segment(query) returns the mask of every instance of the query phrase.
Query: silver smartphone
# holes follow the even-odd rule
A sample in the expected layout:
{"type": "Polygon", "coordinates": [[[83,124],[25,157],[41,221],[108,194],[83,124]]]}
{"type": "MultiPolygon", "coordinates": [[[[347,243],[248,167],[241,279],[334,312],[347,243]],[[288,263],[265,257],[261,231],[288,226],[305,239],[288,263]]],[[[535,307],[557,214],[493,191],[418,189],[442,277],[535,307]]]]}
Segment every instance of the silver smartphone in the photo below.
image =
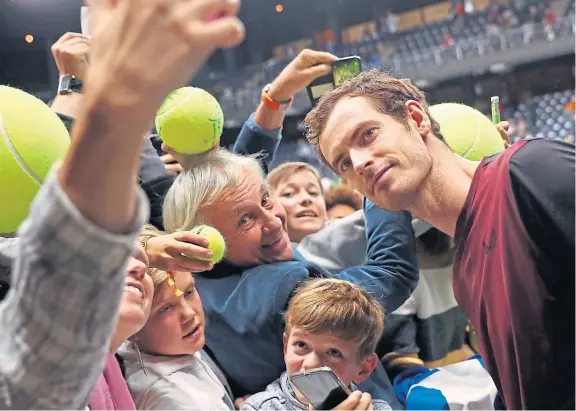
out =
{"type": "Polygon", "coordinates": [[[344,385],[332,370],[328,367],[322,367],[306,371],[293,374],[289,378],[295,388],[305,397],[315,410],[331,410],[348,398],[351,393],[350,389],[344,385]]]}

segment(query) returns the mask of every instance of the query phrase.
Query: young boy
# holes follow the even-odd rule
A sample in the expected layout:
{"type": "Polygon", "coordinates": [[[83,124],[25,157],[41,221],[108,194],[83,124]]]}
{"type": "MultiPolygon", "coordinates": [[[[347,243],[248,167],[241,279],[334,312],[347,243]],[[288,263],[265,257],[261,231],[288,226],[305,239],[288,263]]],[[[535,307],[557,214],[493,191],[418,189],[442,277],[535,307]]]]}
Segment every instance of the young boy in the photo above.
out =
{"type": "Polygon", "coordinates": [[[316,279],[305,282],[298,290],[290,302],[285,316],[284,351],[286,370],[279,379],[269,385],[265,391],[249,397],[242,406],[240,410],[308,410],[309,406],[306,399],[290,382],[288,377],[294,373],[325,366],[330,367],[343,383],[349,387],[353,394],[338,407],[344,409],[366,409],[388,410],[392,408],[383,400],[371,400],[370,394],[357,392],[354,383],[359,383],[368,378],[378,363],[378,359],[375,349],[383,330],[384,313],[380,304],[359,286],[346,281],[334,279],[316,279]]]}

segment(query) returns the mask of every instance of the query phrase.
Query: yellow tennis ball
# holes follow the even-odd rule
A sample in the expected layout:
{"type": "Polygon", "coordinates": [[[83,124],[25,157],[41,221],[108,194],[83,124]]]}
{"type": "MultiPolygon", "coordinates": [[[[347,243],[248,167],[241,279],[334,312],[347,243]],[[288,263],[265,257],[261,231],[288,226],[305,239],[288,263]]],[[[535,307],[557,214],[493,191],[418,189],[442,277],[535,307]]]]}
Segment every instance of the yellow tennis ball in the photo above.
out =
{"type": "Polygon", "coordinates": [[[33,96],[23,91],[5,86],[0,86],[0,196],[2,200],[0,212],[0,233],[14,233],[20,224],[28,215],[31,202],[40,188],[52,165],[66,154],[70,143],[70,139],[67,129],[59,118],[45,103],[33,96]]]}
{"type": "Polygon", "coordinates": [[[430,115],[439,123],[441,132],[448,144],[454,152],[467,159],[475,161],[479,161],[488,156],[504,151],[504,142],[496,127],[491,120],[479,111],[475,109],[465,105],[457,103],[442,103],[430,107],[430,115]]]}
{"type": "Polygon", "coordinates": [[[217,100],[209,93],[202,89],[193,87],[184,87],[175,91],[168,96],[157,112],[155,122],[158,133],[165,144],[180,154],[198,154],[210,150],[219,140],[223,130],[223,112],[217,100]]]}
{"type": "Polygon", "coordinates": [[[213,257],[210,259],[201,259],[215,264],[219,263],[224,257],[226,252],[226,245],[225,240],[221,233],[218,230],[211,226],[205,225],[199,225],[201,226],[194,227],[191,231],[196,234],[205,237],[209,243],[207,248],[213,252],[213,257]]]}

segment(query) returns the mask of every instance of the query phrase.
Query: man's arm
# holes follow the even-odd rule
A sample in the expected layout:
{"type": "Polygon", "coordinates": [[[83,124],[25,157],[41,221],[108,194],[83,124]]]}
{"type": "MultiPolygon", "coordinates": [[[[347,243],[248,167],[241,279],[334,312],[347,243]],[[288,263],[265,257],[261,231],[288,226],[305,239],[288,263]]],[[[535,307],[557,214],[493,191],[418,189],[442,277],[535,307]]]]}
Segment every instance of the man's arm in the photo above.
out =
{"type": "Polygon", "coordinates": [[[335,276],[355,283],[372,293],[382,303],[386,313],[391,313],[407,300],[417,285],[419,276],[415,250],[415,243],[411,223],[411,215],[406,212],[389,212],[381,209],[365,198],[364,207],[366,226],[366,233],[368,242],[367,259],[365,265],[348,268],[335,276]]]}
{"type": "MultiPolygon", "coordinates": [[[[282,126],[286,113],[280,109],[276,110],[270,107],[262,101],[255,112],[245,123],[235,143],[233,151],[238,154],[253,154],[261,152],[263,156],[262,161],[266,174],[269,170],[269,166],[272,161],[281,139],[282,126]]],[[[317,78],[330,72],[331,68],[330,63],[338,58],[330,53],[311,50],[303,50],[293,61],[289,63],[271,84],[268,92],[268,98],[279,103],[291,100],[301,90],[317,78]]]]}
{"type": "Polygon", "coordinates": [[[146,216],[146,200],[141,196],[137,210],[123,230],[127,234],[117,235],[87,221],[66,195],[55,177],[57,168],[50,175],[34,202],[29,216],[19,230],[18,247],[10,290],[0,312],[0,409],[79,409],[87,403],[94,385],[98,379],[115,325],[118,305],[124,282],[124,268],[146,216]]]}

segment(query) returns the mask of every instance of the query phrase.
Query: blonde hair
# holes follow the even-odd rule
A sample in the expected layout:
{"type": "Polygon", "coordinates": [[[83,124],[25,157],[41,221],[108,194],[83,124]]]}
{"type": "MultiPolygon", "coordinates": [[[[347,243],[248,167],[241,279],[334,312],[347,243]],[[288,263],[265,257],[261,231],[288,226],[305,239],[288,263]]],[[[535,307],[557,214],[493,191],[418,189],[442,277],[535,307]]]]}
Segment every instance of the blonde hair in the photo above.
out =
{"type": "Polygon", "coordinates": [[[268,182],[274,190],[276,189],[281,182],[289,178],[294,174],[301,171],[308,171],[312,173],[317,180],[321,191],[323,188],[322,182],[320,174],[316,168],[304,162],[287,162],[282,164],[270,171],[267,177],[268,182]]]}
{"type": "Polygon", "coordinates": [[[405,104],[408,100],[413,100],[419,103],[431,122],[432,133],[443,142],[445,141],[440,131],[440,126],[430,115],[427,102],[424,93],[419,89],[408,79],[397,78],[379,69],[371,69],[349,79],[337,88],[323,95],[317,104],[306,116],[304,122],[308,141],[316,150],[323,161],[330,167],[319,147],[320,137],[335,106],[342,98],[366,97],[379,112],[393,117],[408,128],[407,115],[405,104]]]}
{"type": "Polygon", "coordinates": [[[289,303],[287,312],[285,314],[286,332],[289,333],[292,327],[297,327],[310,334],[329,333],[348,341],[355,341],[359,342],[358,355],[359,359],[374,353],[383,331],[384,312],[380,303],[363,289],[357,285],[347,281],[336,279],[313,279],[305,282],[298,288],[289,303]]]}
{"type": "Polygon", "coordinates": [[[166,195],[163,207],[164,228],[170,233],[178,231],[189,230],[203,222],[199,212],[201,208],[215,203],[225,190],[233,190],[240,186],[247,173],[252,173],[264,181],[264,173],[259,160],[260,155],[240,155],[232,153],[224,149],[218,149],[195,157],[187,166],[192,167],[178,176],[166,195]]]}

